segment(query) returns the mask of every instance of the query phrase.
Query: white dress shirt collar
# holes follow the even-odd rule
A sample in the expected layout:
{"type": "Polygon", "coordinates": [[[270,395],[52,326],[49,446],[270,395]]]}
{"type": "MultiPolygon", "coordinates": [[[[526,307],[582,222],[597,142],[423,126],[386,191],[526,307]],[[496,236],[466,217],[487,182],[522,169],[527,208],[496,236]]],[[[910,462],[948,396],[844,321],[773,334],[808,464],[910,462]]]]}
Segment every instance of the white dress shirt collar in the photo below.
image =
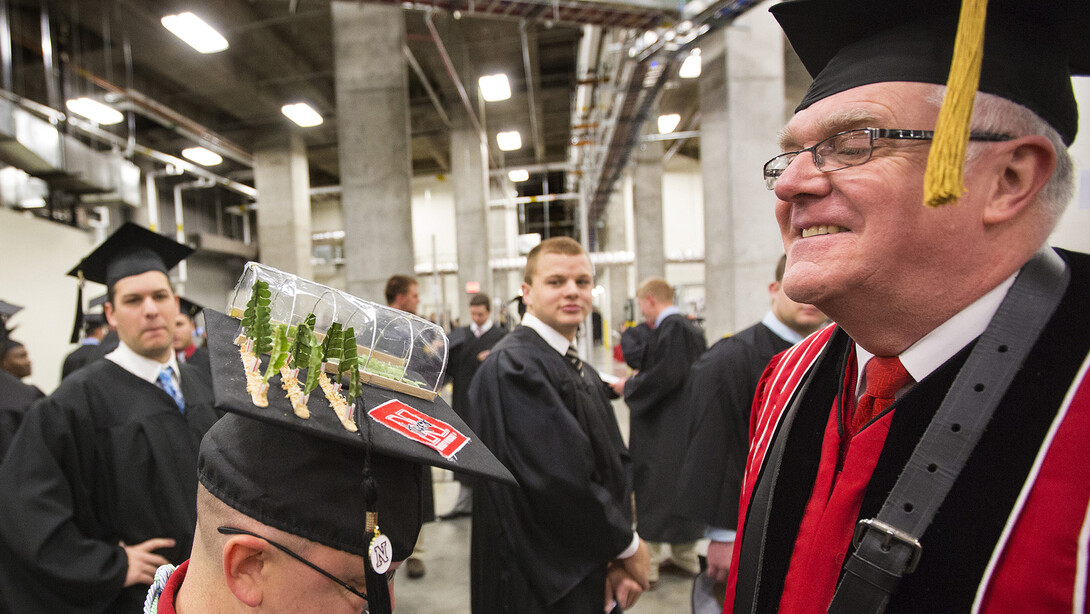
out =
{"type": "Polygon", "coordinates": [[[163,367],[169,365],[180,388],[180,371],[173,350],[169,353],[169,359],[165,364],[138,354],[130,348],[122,341],[114,351],[106,355],[106,358],[112,361],[139,378],[157,385],[158,375],[163,367]]]}
{"type": "Polygon", "coordinates": [[[681,314],[680,309],[675,305],[671,305],[666,307],[660,312],[655,321],[653,328],[658,328],[666,317],[675,314],[681,314]]]}
{"type": "Polygon", "coordinates": [[[480,337],[487,332],[493,327],[493,323],[491,319],[487,319],[482,326],[478,326],[475,322],[471,322],[470,327],[472,332],[476,337],[480,337]]]}
{"type": "MultiPolygon", "coordinates": [[[[1016,273],[917,341],[898,356],[907,371],[917,383],[921,381],[985,331],[1016,277],[1016,273]]],[[[874,355],[856,344],[857,376],[857,396],[864,393],[862,377],[866,364],[874,355]]]]}
{"type": "Polygon", "coordinates": [[[568,348],[574,344],[563,335],[545,323],[528,311],[524,315],[522,319],[521,324],[530,328],[536,332],[554,349],[562,355],[566,354],[568,348]]]}
{"type": "Polygon", "coordinates": [[[803,336],[789,327],[776,317],[772,311],[768,311],[761,322],[774,333],[785,341],[792,344],[796,344],[803,340],[803,336]]]}

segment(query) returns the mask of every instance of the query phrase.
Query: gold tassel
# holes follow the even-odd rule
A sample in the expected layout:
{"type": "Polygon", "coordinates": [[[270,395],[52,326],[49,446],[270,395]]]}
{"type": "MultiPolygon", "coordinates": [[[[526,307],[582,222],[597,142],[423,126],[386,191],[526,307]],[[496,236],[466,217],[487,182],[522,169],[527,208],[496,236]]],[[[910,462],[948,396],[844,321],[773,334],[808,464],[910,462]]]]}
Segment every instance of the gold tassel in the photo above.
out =
{"type": "Polygon", "coordinates": [[[924,202],[932,208],[957,201],[965,191],[963,178],[965,155],[970,133],[970,124],[976,91],[979,83],[983,54],[987,0],[963,0],[961,8],[947,88],[940,112],[924,178],[924,202]]]}

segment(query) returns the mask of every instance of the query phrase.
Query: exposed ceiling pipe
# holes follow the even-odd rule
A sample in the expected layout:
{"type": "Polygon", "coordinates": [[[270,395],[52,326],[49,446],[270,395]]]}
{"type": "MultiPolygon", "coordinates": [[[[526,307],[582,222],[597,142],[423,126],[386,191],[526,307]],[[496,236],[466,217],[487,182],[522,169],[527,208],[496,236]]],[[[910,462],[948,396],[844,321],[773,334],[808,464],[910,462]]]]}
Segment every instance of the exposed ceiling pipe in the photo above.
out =
{"type": "Polygon", "coordinates": [[[70,65],[76,72],[107,92],[123,97],[123,101],[114,106],[120,110],[134,110],[158,122],[182,135],[228,158],[245,165],[252,167],[254,163],[252,154],[226,138],[186,116],[134,89],[116,85],[78,66],[70,65]]]}
{"type": "Polygon", "coordinates": [[[529,39],[527,31],[530,22],[522,19],[519,26],[523,65],[526,78],[526,84],[532,137],[534,145],[536,161],[540,163],[544,160],[545,152],[545,147],[538,121],[538,107],[536,103],[536,80],[531,61],[529,39]]]}
{"type": "Polygon", "coordinates": [[[457,72],[434,24],[434,11],[428,9],[425,13],[424,22],[440,55],[441,59],[461,98],[469,119],[483,144],[492,162],[496,164],[492,149],[489,145],[488,137],[477,117],[467,92],[457,72]]]}
{"type": "Polygon", "coordinates": [[[419,63],[410,49],[407,45],[402,45],[402,51],[410,66],[413,70],[422,84],[429,98],[444,124],[449,128],[453,125],[443,108],[438,96],[433,88],[419,63]]]}

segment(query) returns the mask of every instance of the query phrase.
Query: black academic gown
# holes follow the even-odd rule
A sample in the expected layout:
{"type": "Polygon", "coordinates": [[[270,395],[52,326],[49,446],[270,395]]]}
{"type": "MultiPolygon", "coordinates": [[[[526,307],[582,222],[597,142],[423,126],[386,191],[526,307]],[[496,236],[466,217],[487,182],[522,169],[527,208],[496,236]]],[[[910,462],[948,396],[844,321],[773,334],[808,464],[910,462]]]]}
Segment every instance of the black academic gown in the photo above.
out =
{"type": "Polygon", "coordinates": [[[210,389],[212,385],[210,359],[210,355],[207,346],[202,346],[197,348],[189,358],[184,362],[193,367],[195,372],[204,380],[210,389]]]}
{"type": "Polygon", "coordinates": [[[81,345],[66,356],[62,366],[62,380],[66,378],[80,368],[99,357],[98,354],[99,345],[87,344],[81,345]]]}
{"type": "Polygon", "coordinates": [[[4,370],[0,370],[0,459],[2,459],[12,440],[24,416],[26,409],[38,399],[43,397],[44,393],[35,386],[24,383],[18,378],[4,370]]]}
{"type": "MultiPolygon", "coordinates": [[[[480,352],[491,349],[507,334],[507,330],[499,326],[495,325],[479,337],[476,337],[469,326],[459,328],[451,334],[452,347],[448,362],[453,391],[452,400],[452,409],[465,421],[472,408],[469,402],[468,391],[472,380],[482,362],[476,357],[480,352]]],[[[456,473],[455,477],[458,481],[472,484],[473,480],[462,474],[456,473]]]]}
{"type": "Polygon", "coordinates": [[[520,488],[481,480],[474,490],[471,563],[472,613],[477,614],[520,613],[601,614],[603,605],[606,564],[630,545],[632,539],[629,461],[604,385],[592,367],[585,365],[583,377],[533,329],[520,325],[495,346],[472,382],[469,397],[474,406],[468,425],[518,480],[520,488]]]}
{"type": "MultiPolygon", "coordinates": [[[[1079,371],[1090,350],[1090,322],[1085,315],[1090,299],[1090,256],[1056,249],[1071,268],[1071,280],[1061,302],[1032,347],[964,467],[921,538],[923,553],[914,572],[903,579],[889,603],[886,612],[970,612],[980,586],[988,584],[990,558],[1020,504],[1022,490],[1038,478],[1035,467],[1040,449],[1049,440],[1053,422],[1068,396],[1087,375],[1079,371]]],[[[759,578],[755,612],[774,612],[778,608],[800,523],[817,474],[824,433],[831,409],[842,391],[852,340],[837,328],[798,387],[769,386],[762,389],[761,408],[772,408],[786,395],[801,397],[789,411],[794,417],[780,421],[765,451],[783,445],[783,463],[773,472],[764,456],[751,460],[760,471],[751,474],[742,495],[745,516],[734,555],[727,600],[734,600],[735,575],[759,578]],[[754,492],[771,492],[762,506],[755,499],[754,492]],[[754,556],[763,544],[763,556],[754,556]]],[[[875,518],[976,342],[972,342],[912,388],[886,412],[893,412],[885,442],[866,489],[857,519],[875,518]]],[[[1070,480],[1084,484],[1089,473],[1084,462],[1069,468],[1070,480]]],[[[1014,604],[1005,611],[1042,612],[1038,604],[1014,604]]],[[[807,365],[776,357],[790,369],[801,369],[807,365]]],[[[762,425],[770,416],[758,411],[754,416],[762,425]]],[[[1074,552],[1078,537],[1073,535],[1067,543],[1074,552]]],[[[1049,552],[1056,543],[1042,544],[1041,553],[1049,552]]],[[[750,611],[747,603],[743,609],[736,603],[736,611],[750,611]]],[[[1032,595],[1034,584],[1024,586],[1032,595]]]]}
{"type": "Polygon", "coordinates": [[[792,345],[762,323],[757,324],[715,343],[692,367],[687,385],[690,402],[689,444],[677,482],[676,513],[683,517],[698,521],[710,527],[734,530],[737,524],[739,497],[749,443],[749,420],[753,397],[761,375],[771,358],[792,345]]]}
{"type": "Polygon", "coordinates": [[[704,527],[697,523],[677,518],[673,513],[677,475],[680,469],[688,440],[688,400],[685,386],[691,366],[706,349],[703,332],[678,313],[667,317],[651,332],[639,371],[626,381],[624,399],[631,411],[629,444],[633,461],[637,527],[642,538],[650,542],[682,543],[703,537],[704,527]]]}
{"type": "Polygon", "coordinates": [[[187,365],[180,365],[181,387],[187,404],[184,416],[167,393],[106,359],[85,366],[60,384],[56,392],[31,406],[0,470],[0,562],[0,593],[13,613],[62,613],[139,612],[148,586],[124,587],[128,559],[118,543],[136,544],[155,537],[174,538],[177,546],[159,552],[176,565],[189,557],[196,518],[196,464],[200,440],[220,415],[213,409],[211,393],[187,365]]]}

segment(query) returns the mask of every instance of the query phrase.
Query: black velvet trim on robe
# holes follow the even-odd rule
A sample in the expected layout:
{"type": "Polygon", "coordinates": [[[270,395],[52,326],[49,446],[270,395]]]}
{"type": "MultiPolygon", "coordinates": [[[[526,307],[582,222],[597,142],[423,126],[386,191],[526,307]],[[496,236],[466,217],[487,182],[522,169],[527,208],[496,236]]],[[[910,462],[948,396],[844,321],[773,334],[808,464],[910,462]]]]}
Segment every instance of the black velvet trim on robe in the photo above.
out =
{"type": "MultiPolygon", "coordinates": [[[[1085,316],[1090,301],[1090,256],[1056,249],[1072,269],[1071,281],[1060,305],[1047,324],[1001,402],[985,432],[928,530],[922,535],[923,555],[915,573],[903,579],[886,612],[945,612],[968,611],[996,543],[1035,460],[1041,444],[1090,347],[1090,319],[1085,316]]],[[[823,431],[843,374],[843,361],[852,341],[838,329],[814,369],[813,382],[789,434],[781,471],[775,487],[769,523],[765,530],[766,544],[757,611],[776,612],[798,529],[817,471],[823,431]]],[[[897,401],[890,411],[895,411],[885,445],[862,503],[859,518],[874,518],[971,350],[971,343],[897,401]]],[[[742,540],[759,538],[746,533],[742,540]]]]}

